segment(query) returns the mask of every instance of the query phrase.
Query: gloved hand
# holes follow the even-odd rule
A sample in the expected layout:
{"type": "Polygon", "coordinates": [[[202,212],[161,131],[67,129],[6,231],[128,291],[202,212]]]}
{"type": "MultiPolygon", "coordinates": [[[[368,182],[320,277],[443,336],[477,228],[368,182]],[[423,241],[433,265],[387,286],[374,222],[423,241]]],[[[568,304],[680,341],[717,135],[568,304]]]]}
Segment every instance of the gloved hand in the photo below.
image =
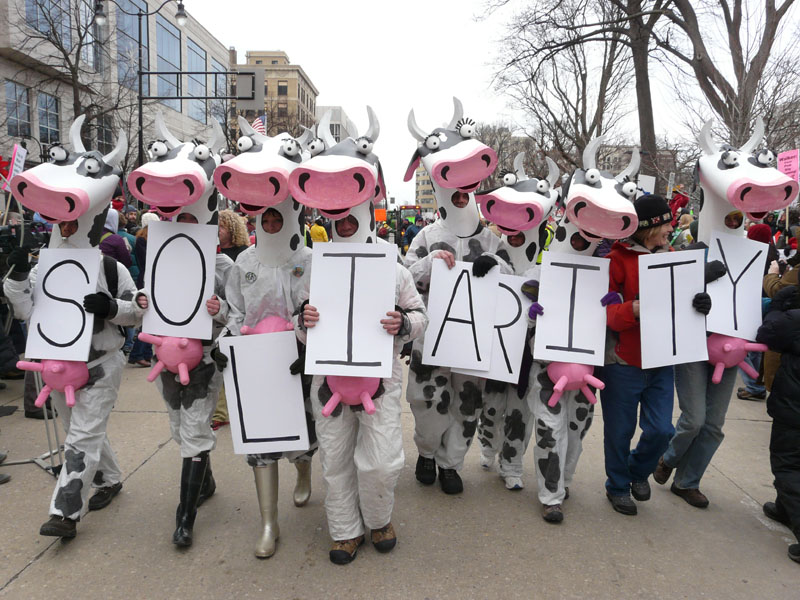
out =
{"type": "Polygon", "coordinates": [[[539,286],[539,281],[531,279],[526,281],[522,284],[521,289],[522,293],[529,299],[534,301],[538,300],[539,286]]]}
{"type": "MultiPolygon", "coordinates": [[[[302,356],[297,359],[290,365],[289,370],[292,375],[297,375],[303,373],[304,361],[305,356],[302,356]]],[[[227,363],[227,358],[226,361],[227,363]]]]}
{"type": "Polygon", "coordinates": [[[498,264],[494,258],[490,256],[482,255],[473,262],[472,271],[472,275],[476,277],[484,277],[489,271],[489,270],[498,264]]]}
{"type": "Polygon", "coordinates": [[[29,258],[29,249],[26,247],[14,247],[7,258],[7,263],[9,267],[13,266],[16,273],[28,273],[31,268],[29,258]]]}
{"type": "Polygon", "coordinates": [[[83,300],[83,306],[86,312],[93,314],[100,319],[104,319],[115,316],[117,312],[117,302],[104,292],[97,292],[95,293],[86,295],[83,300]]]}
{"type": "Polygon", "coordinates": [[[716,280],[723,276],[728,272],[723,262],[718,260],[714,260],[705,264],[705,283],[707,284],[716,280]]]}
{"type": "Polygon", "coordinates": [[[227,367],[228,363],[228,357],[224,354],[223,354],[218,346],[216,346],[211,350],[210,355],[211,359],[215,362],[218,371],[222,372],[227,367]]]}
{"type": "Polygon", "coordinates": [[[695,295],[693,299],[692,304],[693,308],[698,312],[704,315],[708,315],[711,309],[712,305],[711,297],[705,292],[700,292],[695,295]]]}
{"type": "Polygon", "coordinates": [[[534,302],[529,309],[528,315],[531,320],[536,320],[537,317],[543,315],[544,310],[541,304],[534,302]]]}
{"type": "Polygon", "coordinates": [[[601,298],[600,303],[604,307],[611,305],[622,304],[622,299],[621,295],[617,292],[609,292],[601,298]]]}

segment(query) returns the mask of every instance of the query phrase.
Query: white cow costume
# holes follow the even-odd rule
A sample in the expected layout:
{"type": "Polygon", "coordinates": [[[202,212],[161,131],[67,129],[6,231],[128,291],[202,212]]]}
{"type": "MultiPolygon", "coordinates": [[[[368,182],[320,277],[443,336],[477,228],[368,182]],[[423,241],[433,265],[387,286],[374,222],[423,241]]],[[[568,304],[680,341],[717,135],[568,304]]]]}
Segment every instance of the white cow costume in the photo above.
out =
{"type": "MultiPolygon", "coordinates": [[[[116,400],[125,360],[120,350],[125,340],[119,326],[134,326],[140,322],[142,311],[131,301],[137,289],[127,269],[112,259],[104,258],[101,262],[96,294],[105,296],[109,312],[105,318],[96,315],[88,362],[90,381],[76,392],[76,403],[71,409],[66,406],[64,394],[53,390],[51,396],[66,429],[65,458],[50,505],[51,519],[39,530],[42,535],[75,537],[75,523],[90,509],[87,500],[92,486],[103,489],[113,497],[121,487],[121,470],[106,434],[107,422],[116,400]],[[116,278],[116,293],[111,297],[107,273],[116,278]]],[[[86,116],[80,115],[70,128],[71,152],[59,144],[50,148],[50,162],[41,164],[13,178],[12,185],[15,196],[23,206],[38,212],[47,220],[55,224],[49,245],[50,249],[95,248],[99,245],[110,200],[118,185],[121,174],[119,166],[127,147],[126,137],[122,132],[113,151],[105,156],[96,151],[85,151],[79,132],[86,116]],[[74,220],[78,228],[66,238],[59,235],[59,224],[69,227],[74,220]]],[[[33,291],[39,267],[26,271],[28,249],[18,249],[16,268],[4,285],[4,292],[11,304],[16,318],[28,321],[33,310],[33,291]]]]}
{"type": "MultiPolygon", "coordinates": [[[[214,324],[212,339],[203,340],[203,356],[200,363],[189,371],[190,382],[184,387],[176,374],[163,370],[155,382],[167,405],[172,437],[179,446],[183,464],[181,478],[180,501],[173,540],[177,546],[189,546],[192,542],[192,531],[197,507],[215,492],[216,486],[211,470],[209,453],[216,446],[216,437],[210,425],[223,380],[211,355],[213,341],[227,321],[227,304],[224,299],[227,276],[233,263],[226,255],[216,254],[214,293],[219,300],[220,309],[213,317],[214,324]]],[[[208,144],[195,140],[182,142],[168,130],[159,111],[155,121],[157,133],[163,138],[152,143],[149,150],[152,160],[131,172],[128,177],[128,189],[140,201],[150,205],[160,214],[180,222],[188,215],[187,223],[209,224],[216,225],[218,216],[216,195],[213,180],[214,171],[221,161],[220,150],[224,147],[225,139],[218,122],[212,120],[213,134],[208,144]]]]}
{"type": "MultiPolygon", "coordinates": [[[[256,245],[248,248],[239,255],[229,275],[226,287],[226,299],[229,307],[227,329],[232,335],[240,335],[242,327],[254,327],[265,318],[275,316],[296,324],[302,302],[306,299],[311,269],[311,251],[303,244],[305,221],[303,206],[288,195],[288,174],[302,162],[301,146],[311,138],[310,129],[296,140],[285,133],[271,138],[255,131],[244,118],[238,117],[242,136],[237,143],[241,154],[229,160],[215,171],[215,182],[228,198],[239,203],[241,210],[256,217],[256,245]],[[274,218],[273,210],[281,215],[282,225],[279,231],[269,233],[261,223],[266,211],[274,218]]],[[[294,504],[301,507],[308,502],[311,492],[311,460],[317,446],[315,431],[309,398],[310,378],[302,375],[310,449],[306,451],[247,455],[247,462],[253,468],[262,522],[261,532],[255,548],[255,556],[266,559],[274,554],[279,533],[277,518],[278,486],[278,459],[286,458],[296,466],[298,476],[294,494],[294,504]]]]}
{"type": "MultiPolygon", "coordinates": [[[[398,356],[403,345],[422,334],[427,324],[426,311],[409,272],[402,265],[396,264],[395,308],[402,316],[402,324],[395,338],[392,377],[383,379],[373,396],[376,412],[367,415],[362,406],[338,405],[329,417],[322,416],[322,409],[333,394],[324,376],[314,376],[311,391],[323,475],[328,487],[325,504],[330,534],[334,542],[330,555],[331,561],[338,564],[350,563],[364,539],[365,527],[371,530],[373,545],[384,553],[394,548],[396,537],[391,522],[396,482],[404,463],[401,423],[402,368],[398,356]]],[[[373,203],[385,197],[385,187],[377,155],[372,154],[372,147],[379,134],[379,124],[372,110],[368,107],[370,126],[365,136],[336,143],[329,130],[330,113],[326,113],[318,127],[320,138],[310,144],[312,158],[291,173],[290,188],[293,197],[335,219],[333,241],[346,242],[377,243],[373,203]],[[339,230],[347,227],[352,235],[343,237],[339,230]]]]}
{"type": "MultiPolygon", "coordinates": [[[[507,248],[499,250],[498,254],[513,265],[515,274],[538,281],[540,270],[537,259],[548,238],[548,219],[558,199],[559,193],[554,189],[559,177],[558,166],[547,157],[548,175],[544,179],[528,178],[524,169],[524,153],[519,153],[514,159],[514,170],[503,175],[503,187],[479,194],[476,198],[485,218],[496,225],[507,248]]],[[[478,428],[478,439],[481,444],[481,465],[487,469],[491,468],[497,455],[499,472],[509,490],[523,490],[523,458],[531,436],[533,423],[526,395],[528,383],[530,352],[527,360],[523,360],[522,386],[500,382],[487,381],[484,393],[484,401],[478,428]]],[[[528,337],[530,350],[533,332],[531,328],[528,337]]]]}
{"type": "MultiPolygon", "coordinates": [[[[463,118],[461,102],[454,97],[454,114],[448,126],[428,134],[416,124],[413,109],[408,116],[408,129],[419,143],[404,178],[409,181],[421,161],[430,175],[441,218],[431,225],[424,227],[415,237],[405,257],[405,263],[426,303],[433,261],[441,251],[449,252],[459,261],[478,263],[472,273],[481,276],[492,266],[498,264],[503,273],[512,274],[512,267],[501,256],[509,251],[499,238],[481,224],[474,193],[481,181],[493,172],[497,163],[495,151],[474,139],[475,127],[471,120],[463,118]]],[[[458,474],[475,432],[482,401],[485,378],[453,373],[448,368],[422,365],[422,338],[416,340],[412,348],[408,385],[406,395],[415,418],[415,440],[419,453],[415,475],[421,483],[428,485],[435,483],[438,464],[441,488],[448,494],[461,493],[463,485],[458,474]]]]}

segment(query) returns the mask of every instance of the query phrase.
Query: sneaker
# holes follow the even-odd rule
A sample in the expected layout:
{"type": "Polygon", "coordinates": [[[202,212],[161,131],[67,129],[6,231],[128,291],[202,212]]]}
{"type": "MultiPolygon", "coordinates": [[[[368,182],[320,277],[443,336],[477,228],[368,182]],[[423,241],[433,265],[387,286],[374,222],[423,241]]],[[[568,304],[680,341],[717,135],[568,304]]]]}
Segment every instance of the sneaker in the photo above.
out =
{"type": "Polygon", "coordinates": [[[561,504],[556,504],[554,505],[542,505],[542,516],[545,521],[551,523],[557,524],[563,522],[563,513],[561,504]]]}
{"type": "Polygon", "coordinates": [[[670,489],[672,493],[684,499],[689,505],[699,508],[706,508],[709,504],[708,498],[697,489],[684,489],[677,487],[674,482],[670,489]]]}
{"type": "Polygon", "coordinates": [[[757,393],[752,393],[745,389],[740,389],[737,393],[737,398],[745,400],[756,401],[762,400],[766,399],[766,391],[761,392],[757,393]]]}
{"type": "Polygon", "coordinates": [[[391,523],[379,529],[371,529],[371,541],[376,550],[382,553],[386,553],[390,551],[395,547],[397,540],[395,532],[391,523]]]}
{"type": "Polygon", "coordinates": [[[439,467],[439,478],[440,486],[443,492],[450,495],[457,494],[463,492],[463,482],[455,469],[446,469],[439,467]]]}
{"type": "Polygon", "coordinates": [[[653,474],[653,478],[656,483],[663,485],[668,481],[672,473],[673,468],[668,466],[661,457],[658,462],[657,466],[653,474]]]}
{"type": "Polygon", "coordinates": [[[422,456],[419,456],[416,466],[415,473],[416,479],[421,483],[425,485],[432,485],[436,480],[436,464],[434,458],[426,458],[422,456]]]}
{"type": "Polygon", "coordinates": [[[330,560],[335,564],[343,565],[351,562],[355,559],[359,547],[365,542],[365,535],[361,535],[356,538],[347,540],[335,541],[334,542],[329,553],[330,560]]]}
{"type": "Polygon", "coordinates": [[[779,508],[775,502],[767,502],[762,507],[764,514],[769,518],[788,527],[791,527],[790,519],[783,509],[779,508]]]}
{"type": "Polygon", "coordinates": [[[607,498],[611,503],[614,510],[624,515],[629,516],[637,515],[638,510],[636,505],[630,496],[626,495],[613,495],[607,492],[607,498]]]}
{"type": "Polygon", "coordinates": [[[788,555],[790,559],[796,562],[800,563],[800,543],[796,544],[793,544],[788,547],[788,555]]]}
{"type": "Polygon", "coordinates": [[[483,469],[487,470],[491,470],[494,464],[495,457],[493,452],[489,449],[484,449],[489,452],[485,454],[483,448],[480,457],[480,464],[483,469]]]}
{"type": "Polygon", "coordinates": [[[76,535],[76,521],[58,516],[51,516],[49,520],[40,527],[40,535],[67,538],[74,538],[76,535]]]}
{"type": "Polygon", "coordinates": [[[651,496],[651,491],[649,483],[646,479],[643,481],[637,481],[631,482],[630,486],[632,495],[635,500],[640,501],[648,501],[651,496]]]}
{"type": "Polygon", "coordinates": [[[109,505],[114,497],[122,490],[122,482],[117,483],[109,486],[100,487],[88,501],[88,510],[92,511],[102,509],[109,505]]]}
{"type": "Polygon", "coordinates": [[[228,421],[219,421],[215,420],[211,422],[211,426],[212,430],[216,431],[223,426],[228,425],[231,423],[228,421]]]}
{"type": "Polygon", "coordinates": [[[524,489],[524,483],[521,477],[509,476],[504,478],[505,488],[512,491],[519,491],[524,489]]]}

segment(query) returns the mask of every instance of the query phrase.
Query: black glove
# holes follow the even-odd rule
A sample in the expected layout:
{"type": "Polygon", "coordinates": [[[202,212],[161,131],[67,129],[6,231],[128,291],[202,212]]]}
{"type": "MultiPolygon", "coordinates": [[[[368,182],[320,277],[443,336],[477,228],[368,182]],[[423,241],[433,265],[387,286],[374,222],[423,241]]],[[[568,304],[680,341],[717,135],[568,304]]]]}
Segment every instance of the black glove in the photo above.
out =
{"type": "Polygon", "coordinates": [[[227,367],[228,361],[228,357],[222,353],[218,346],[216,346],[211,350],[210,355],[211,359],[215,362],[217,369],[221,372],[227,367]]]}
{"type": "Polygon", "coordinates": [[[498,264],[494,258],[490,256],[482,255],[473,262],[472,271],[472,275],[476,277],[484,277],[489,271],[489,270],[498,264]]]}
{"type": "Polygon", "coordinates": [[[13,266],[16,273],[23,273],[27,274],[31,268],[29,258],[29,249],[26,247],[14,247],[7,258],[7,263],[9,267],[13,266]]]}
{"type": "Polygon", "coordinates": [[[708,315],[711,309],[712,303],[711,298],[708,293],[704,292],[696,294],[693,299],[692,304],[693,308],[698,312],[704,315],[708,315]]]}
{"type": "Polygon", "coordinates": [[[289,370],[292,375],[297,375],[303,373],[304,360],[304,356],[297,358],[290,366],[289,370]]]}
{"type": "Polygon", "coordinates": [[[726,275],[727,271],[722,261],[714,260],[705,264],[705,283],[707,284],[716,280],[725,275],[726,275]]]}
{"type": "Polygon", "coordinates": [[[103,292],[98,292],[93,294],[89,294],[84,297],[83,306],[86,312],[93,314],[100,319],[104,319],[115,316],[117,312],[117,306],[116,301],[107,294],[103,292]]]}

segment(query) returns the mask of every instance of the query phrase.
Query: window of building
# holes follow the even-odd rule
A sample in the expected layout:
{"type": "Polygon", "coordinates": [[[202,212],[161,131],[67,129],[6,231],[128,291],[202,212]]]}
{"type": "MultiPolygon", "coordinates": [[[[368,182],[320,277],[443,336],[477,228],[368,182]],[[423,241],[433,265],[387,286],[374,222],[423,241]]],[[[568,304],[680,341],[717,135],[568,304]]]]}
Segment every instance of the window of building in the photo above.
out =
{"type": "Polygon", "coordinates": [[[288,94],[288,81],[284,80],[280,80],[279,82],[278,80],[278,87],[277,92],[279,96],[287,96],[288,94]]]}
{"type": "Polygon", "coordinates": [[[59,133],[59,101],[57,97],[39,91],[38,99],[39,141],[43,144],[52,144],[58,142],[60,138],[59,133]]]}
{"type": "Polygon", "coordinates": [[[337,143],[341,141],[341,125],[337,123],[331,124],[332,134],[334,138],[337,143]]]}
{"type": "MultiPolygon", "coordinates": [[[[179,72],[181,68],[181,43],[180,30],[161,15],[157,15],[156,25],[157,31],[157,70],[163,72],[179,72]]],[[[181,96],[180,75],[157,75],[157,95],[162,97],[181,96]]],[[[183,104],[177,99],[161,99],[160,102],[180,112],[183,104]]]]}
{"type": "MultiPolygon", "coordinates": [[[[206,71],[206,51],[192,40],[187,37],[187,60],[188,72],[199,72],[206,71]]],[[[207,75],[187,75],[188,96],[206,96],[206,87],[207,75]]],[[[207,105],[206,100],[189,100],[188,112],[190,117],[203,123],[207,123],[207,105]]]]}
{"type": "Polygon", "coordinates": [[[271,63],[272,65],[276,65],[278,64],[278,60],[272,60],[271,63]]]}
{"type": "Polygon", "coordinates": [[[12,81],[7,80],[5,85],[6,91],[7,123],[7,132],[9,136],[18,137],[31,136],[31,122],[30,110],[29,89],[12,81]]]}
{"type": "Polygon", "coordinates": [[[110,115],[106,114],[97,118],[97,148],[101,153],[106,154],[112,151],[114,147],[113,132],[113,121],[110,115]]]}
{"type": "Polygon", "coordinates": [[[85,66],[92,70],[99,70],[101,54],[99,44],[97,41],[97,27],[94,21],[94,8],[88,3],[82,3],[79,9],[80,27],[80,31],[83,35],[83,39],[81,49],[81,58],[85,66]]]}
{"type": "MultiPolygon", "coordinates": [[[[117,40],[117,62],[118,80],[120,84],[136,92],[138,88],[138,20],[135,14],[138,10],[147,11],[148,7],[144,0],[117,0],[121,10],[116,10],[117,40]],[[125,15],[122,10],[133,13],[133,15],[125,15]]],[[[142,22],[143,70],[149,70],[149,38],[148,19],[144,18],[142,22]]],[[[149,95],[149,77],[145,76],[143,80],[142,91],[143,95],[149,95]]]]}
{"type": "Polygon", "coordinates": [[[266,82],[264,85],[264,95],[265,97],[268,96],[268,85],[266,82]]]}
{"type": "Polygon", "coordinates": [[[52,36],[59,46],[67,49],[71,48],[71,42],[72,32],[70,28],[70,0],[25,0],[26,23],[30,27],[48,36],[52,36]]]}
{"type": "Polygon", "coordinates": [[[256,59],[255,64],[262,64],[263,61],[261,60],[257,60],[256,59]]]}
{"type": "MultiPolygon", "coordinates": [[[[227,67],[213,58],[210,59],[211,66],[210,70],[221,74],[213,76],[214,85],[213,96],[227,96],[227,74],[226,76],[227,67]]],[[[211,100],[209,107],[209,114],[219,122],[225,128],[226,118],[228,110],[228,100],[211,100]]]]}
{"type": "Polygon", "coordinates": [[[288,117],[288,108],[287,104],[283,103],[277,105],[277,116],[280,117],[288,117]]]}

